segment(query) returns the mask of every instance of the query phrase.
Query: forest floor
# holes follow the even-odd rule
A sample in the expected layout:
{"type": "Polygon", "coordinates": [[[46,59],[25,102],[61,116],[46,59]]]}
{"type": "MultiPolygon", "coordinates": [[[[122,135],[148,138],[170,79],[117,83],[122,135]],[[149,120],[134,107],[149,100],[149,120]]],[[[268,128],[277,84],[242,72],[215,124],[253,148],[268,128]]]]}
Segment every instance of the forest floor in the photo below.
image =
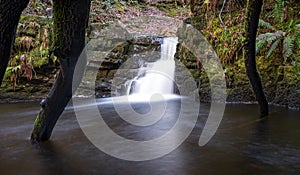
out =
{"type": "MultiPolygon", "coordinates": [[[[121,0],[108,0],[104,2],[100,0],[93,0],[91,5],[90,22],[93,23],[106,23],[111,21],[129,19],[127,18],[146,16],[166,16],[171,17],[178,20],[183,20],[191,16],[192,14],[190,10],[189,4],[181,3],[180,1],[168,0],[144,0],[143,2],[137,3],[137,1],[130,1],[126,2],[121,0]]],[[[35,3],[31,1],[28,6],[23,12],[24,15],[28,14],[35,15],[43,16],[47,16],[47,8],[52,9],[52,5],[51,0],[43,0],[43,2],[40,0],[36,0],[35,3]]]]}
{"type": "MultiPolygon", "coordinates": [[[[135,32],[147,34],[166,35],[170,35],[174,34],[174,28],[178,27],[179,23],[188,18],[192,15],[189,5],[179,1],[169,0],[144,0],[143,2],[137,3],[137,1],[130,1],[126,2],[121,0],[108,0],[104,2],[99,0],[93,0],[91,6],[90,19],[90,23],[100,23],[104,24],[119,21],[123,22],[145,17],[152,16],[158,18],[165,17],[169,19],[163,21],[159,19],[156,23],[152,21],[150,24],[146,22],[135,28],[134,31],[135,32]],[[159,29],[166,29],[163,31],[159,31],[159,29]]],[[[42,16],[47,16],[47,10],[52,9],[51,0],[44,0],[43,3],[37,0],[35,5],[32,1],[24,11],[23,14],[31,14],[42,16]]]]}

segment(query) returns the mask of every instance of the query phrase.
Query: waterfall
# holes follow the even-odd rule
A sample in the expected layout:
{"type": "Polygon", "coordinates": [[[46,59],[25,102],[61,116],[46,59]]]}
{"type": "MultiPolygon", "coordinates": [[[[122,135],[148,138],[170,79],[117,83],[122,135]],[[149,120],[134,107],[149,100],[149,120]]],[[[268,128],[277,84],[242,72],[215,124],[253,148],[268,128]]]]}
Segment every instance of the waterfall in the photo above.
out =
{"type": "Polygon", "coordinates": [[[178,41],[178,37],[167,37],[169,38],[164,38],[161,47],[161,56],[159,60],[153,63],[148,63],[140,68],[139,75],[132,80],[129,87],[128,94],[150,95],[158,93],[159,94],[173,94],[173,84],[175,69],[175,65],[174,56],[176,52],[176,48],[178,41]]]}

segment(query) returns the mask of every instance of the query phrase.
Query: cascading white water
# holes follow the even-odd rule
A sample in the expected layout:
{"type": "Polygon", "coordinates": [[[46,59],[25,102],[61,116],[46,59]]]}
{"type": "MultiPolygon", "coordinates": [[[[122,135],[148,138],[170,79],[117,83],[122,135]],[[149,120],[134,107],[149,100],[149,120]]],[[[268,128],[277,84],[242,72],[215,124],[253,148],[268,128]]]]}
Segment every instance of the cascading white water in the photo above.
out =
{"type": "Polygon", "coordinates": [[[178,41],[178,37],[167,37],[169,38],[164,38],[161,47],[161,58],[157,61],[153,63],[147,63],[146,67],[142,67],[140,71],[144,76],[140,77],[140,75],[133,80],[130,87],[131,94],[149,95],[158,93],[161,94],[173,94],[173,84],[175,69],[175,65],[174,56],[176,52],[176,48],[178,41]]]}

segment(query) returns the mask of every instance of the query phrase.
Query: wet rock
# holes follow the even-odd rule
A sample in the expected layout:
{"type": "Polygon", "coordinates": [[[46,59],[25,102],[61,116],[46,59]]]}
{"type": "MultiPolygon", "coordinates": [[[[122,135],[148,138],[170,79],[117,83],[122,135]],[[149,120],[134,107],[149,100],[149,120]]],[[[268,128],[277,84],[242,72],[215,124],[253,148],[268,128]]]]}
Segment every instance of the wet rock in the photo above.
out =
{"type": "Polygon", "coordinates": [[[158,36],[144,35],[136,35],[138,36],[134,36],[133,39],[130,40],[131,43],[135,45],[148,46],[152,46],[150,45],[154,46],[157,45],[155,46],[161,45],[162,41],[163,41],[163,37],[158,36]]]}

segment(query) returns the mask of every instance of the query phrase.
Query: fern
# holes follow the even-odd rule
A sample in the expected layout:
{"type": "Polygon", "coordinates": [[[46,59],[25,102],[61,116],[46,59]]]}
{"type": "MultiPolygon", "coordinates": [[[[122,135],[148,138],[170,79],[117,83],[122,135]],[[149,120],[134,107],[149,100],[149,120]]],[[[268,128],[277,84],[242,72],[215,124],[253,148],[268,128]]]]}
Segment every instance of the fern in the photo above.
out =
{"type": "Polygon", "coordinates": [[[7,67],[4,77],[4,79],[9,79],[10,77],[11,81],[15,82],[13,84],[14,90],[15,90],[17,82],[18,75],[18,71],[22,68],[21,67],[20,65],[16,66],[11,66],[7,67]]]}
{"type": "Polygon", "coordinates": [[[296,46],[299,50],[300,48],[300,39],[299,35],[296,39],[295,44],[296,42],[296,46]]]}
{"type": "Polygon", "coordinates": [[[275,41],[278,37],[279,36],[275,34],[277,33],[269,33],[267,39],[266,37],[267,44],[268,42],[268,47],[270,47],[274,40],[275,41]]]}
{"type": "Polygon", "coordinates": [[[300,75],[300,65],[297,61],[293,61],[292,63],[292,67],[293,65],[294,70],[299,77],[300,75]]]}
{"type": "Polygon", "coordinates": [[[276,3],[274,8],[272,12],[276,20],[276,21],[280,21],[282,23],[284,20],[284,7],[285,3],[284,0],[276,0],[277,3],[276,3]]]}
{"type": "Polygon", "coordinates": [[[265,21],[261,19],[259,19],[259,25],[258,23],[259,27],[262,27],[273,30],[276,30],[276,28],[270,24],[270,23],[265,21]]]}
{"type": "Polygon", "coordinates": [[[5,73],[5,77],[9,77],[11,74],[15,73],[19,72],[18,71],[21,67],[21,65],[17,65],[19,66],[8,66],[5,73]]]}
{"type": "Polygon", "coordinates": [[[256,43],[256,52],[257,54],[260,49],[260,48],[266,44],[267,44],[267,47],[271,47],[272,48],[269,48],[273,50],[269,50],[268,56],[266,57],[270,57],[269,56],[274,50],[278,46],[279,42],[281,39],[285,34],[285,32],[278,31],[280,32],[269,33],[261,34],[255,39],[259,42],[256,43]],[[275,41],[276,43],[274,46],[275,41]]]}
{"type": "Polygon", "coordinates": [[[300,22],[299,24],[295,24],[295,42],[294,42],[296,45],[295,49],[298,49],[299,51],[300,47],[300,22]]]}
{"type": "Polygon", "coordinates": [[[257,38],[256,40],[266,40],[271,37],[272,37],[273,33],[271,33],[267,32],[269,33],[260,34],[257,38]]]}
{"type": "Polygon", "coordinates": [[[289,56],[290,58],[290,56],[293,52],[294,45],[293,41],[294,41],[293,37],[290,35],[288,35],[288,36],[284,38],[283,43],[283,55],[285,62],[289,56]]]}
{"type": "Polygon", "coordinates": [[[267,43],[266,40],[259,40],[256,44],[256,55],[258,53],[262,46],[263,46],[267,43]]]}
{"type": "Polygon", "coordinates": [[[267,57],[269,57],[277,47],[279,44],[281,40],[281,38],[279,38],[274,42],[273,43],[268,52],[267,57]]]}
{"type": "Polygon", "coordinates": [[[278,47],[282,51],[281,55],[283,58],[284,63],[296,61],[300,62],[299,54],[300,44],[300,27],[299,20],[294,20],[292,19],[288,21],[284,21],[285,11],[285,0],[276,0],[276,3],[272,12],[272,14],[275,18],[274,25],[261,19],[259,21],[259,26],[268,29],[269,32],[258,35],[256,39],[257,43],[256,44],[257,53],[263,46],[267,46],[269,49],[266,56],[269,57],[278,47]]]}

